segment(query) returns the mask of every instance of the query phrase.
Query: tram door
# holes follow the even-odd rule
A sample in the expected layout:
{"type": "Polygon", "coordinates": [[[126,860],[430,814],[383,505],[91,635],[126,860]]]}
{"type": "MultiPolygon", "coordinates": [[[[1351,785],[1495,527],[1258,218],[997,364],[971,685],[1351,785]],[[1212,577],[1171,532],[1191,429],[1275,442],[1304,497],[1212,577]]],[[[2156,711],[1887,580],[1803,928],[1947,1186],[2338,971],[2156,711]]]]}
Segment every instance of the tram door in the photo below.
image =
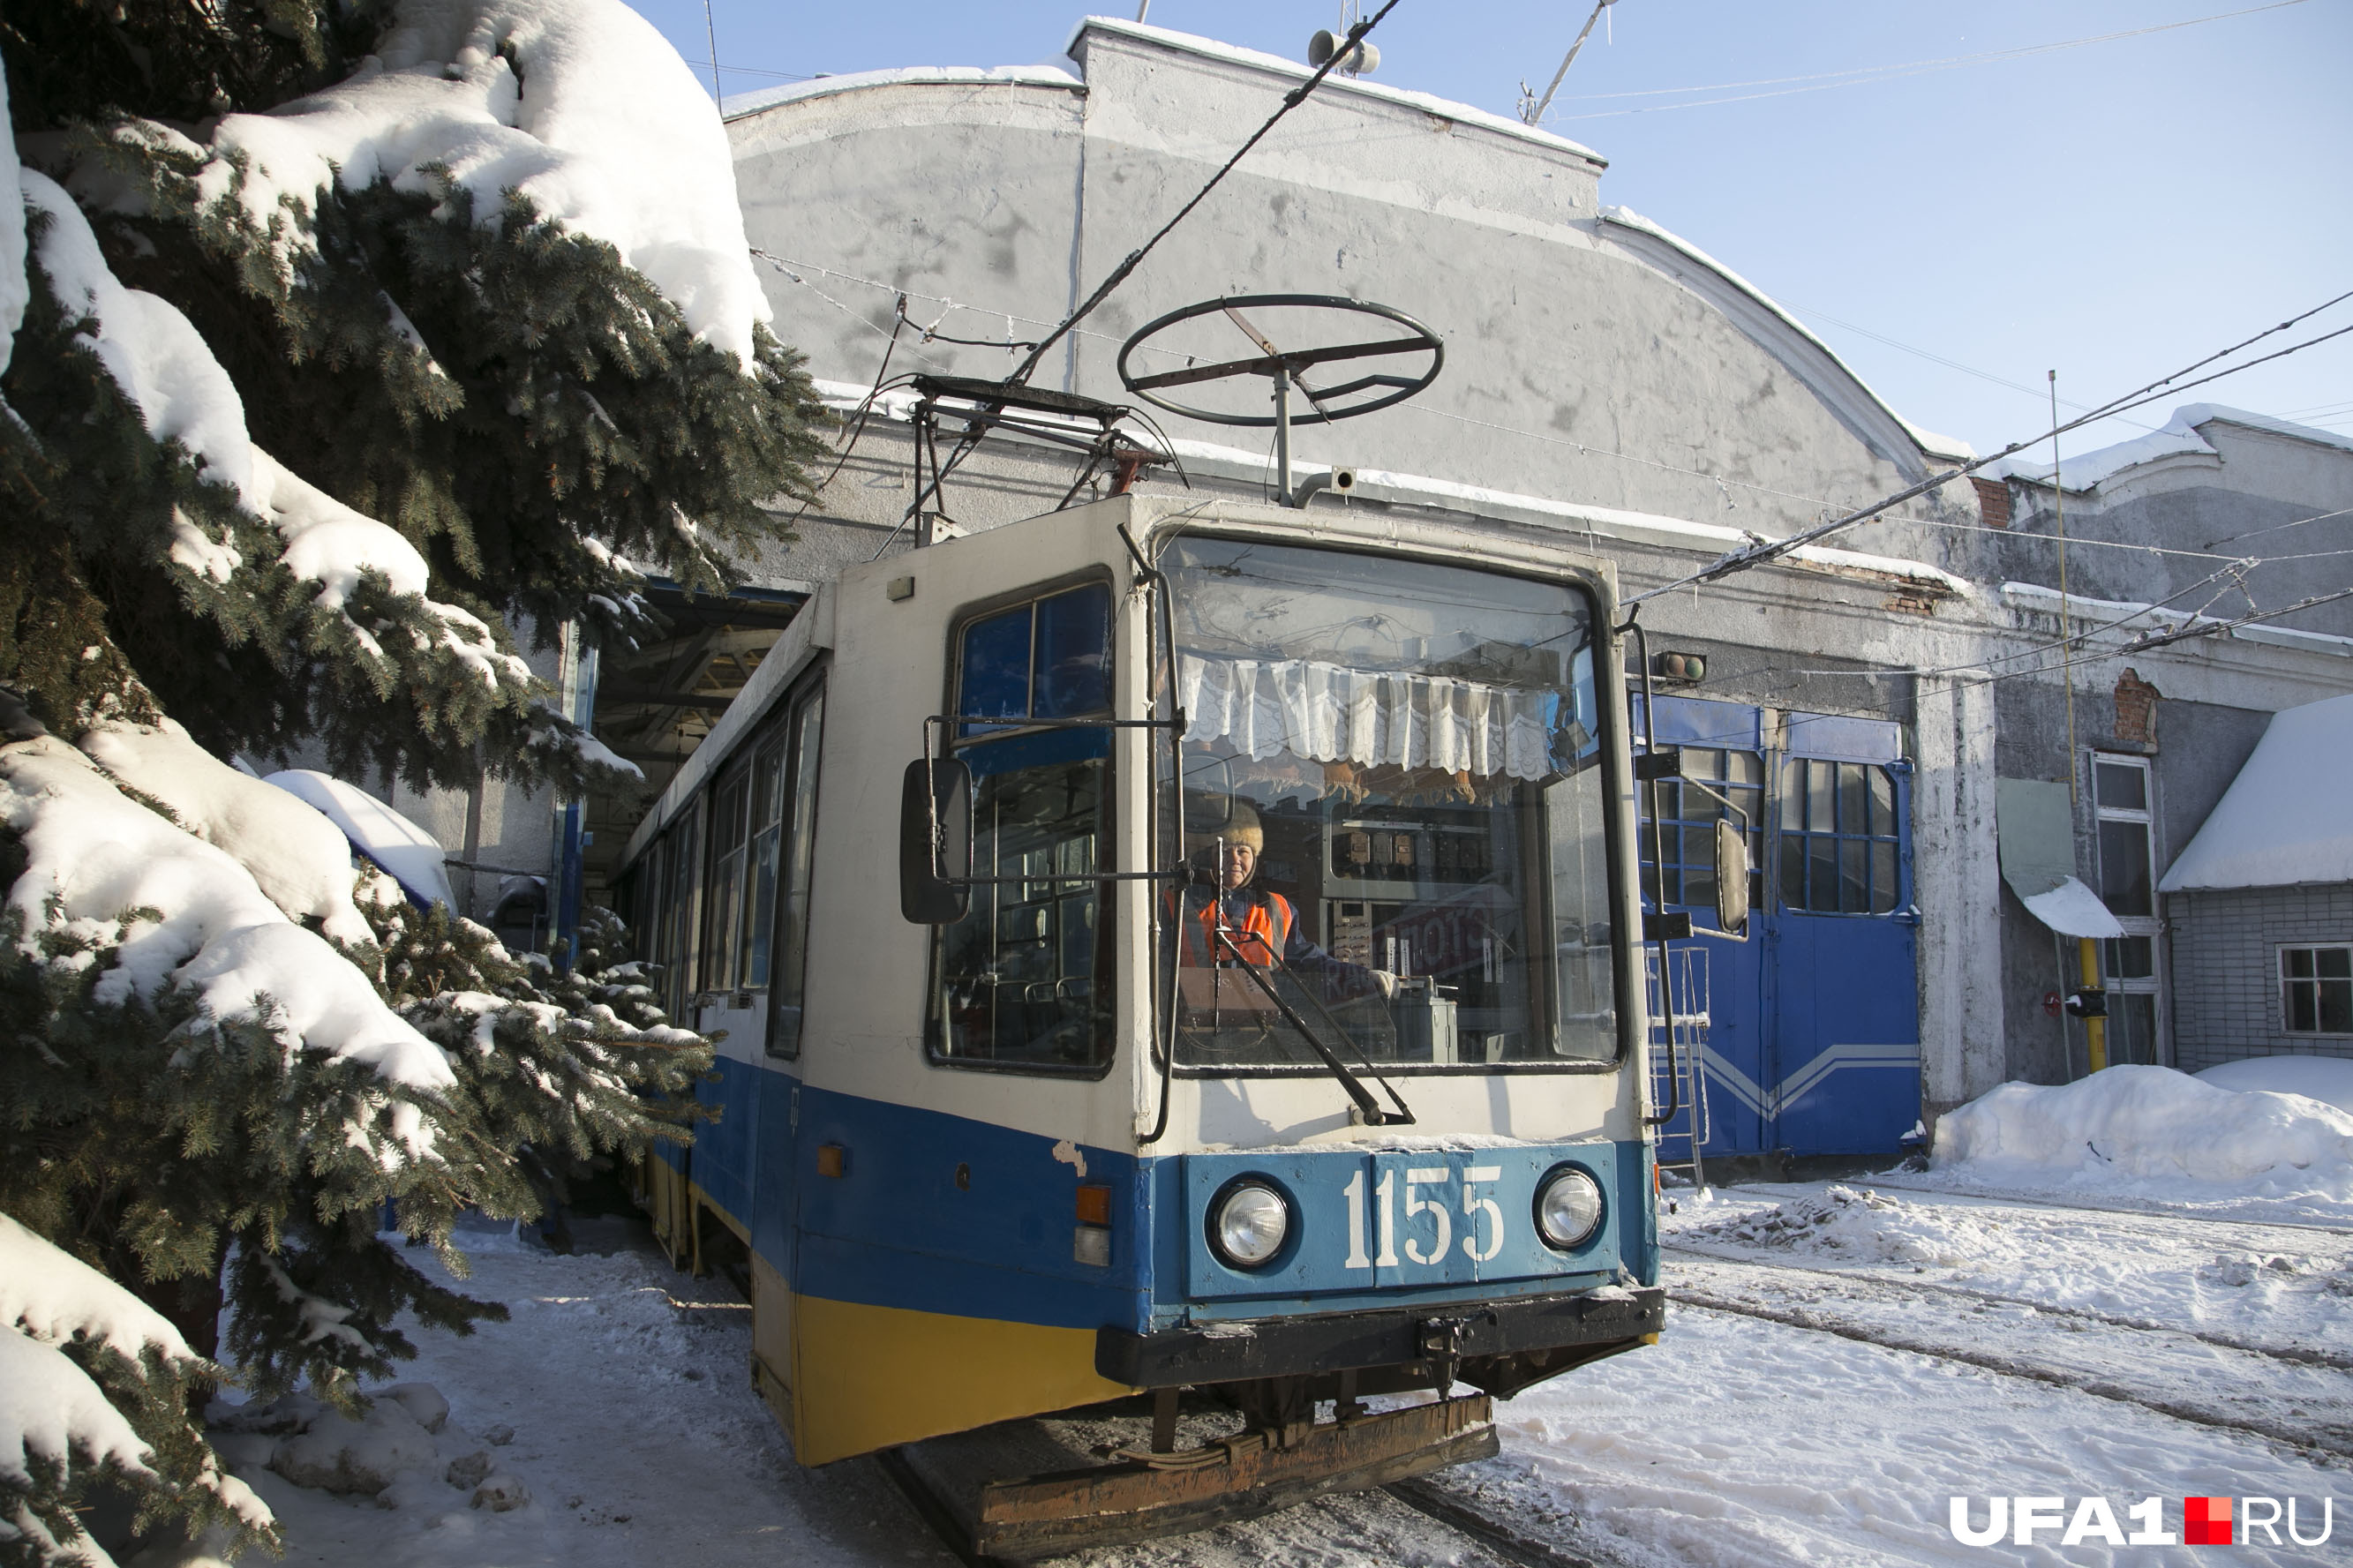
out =
{"type": "MultiPolygon", "coordinates": [[[[1910,774],[1894,723],[1797,712],[1773,715],[1746,705],[1662,696],[1654,721],[1656,743],[1683,749],[1685,781],[1661,784],[1658,824],[1650,822],[1648,796],[1637,796],[1643,814],[1643,898],[1650,904],[1655,857],[1669,908],[1691,913],[1695,929],[1713,929],[1712,835],[1720,817],[1742,830],[1755,867],[1747,942],[1710,941],[1701,1073],[1706,1107],[1704,1154],[1894,1152],[1919,1113],[1916,931],[1909,860],[1910,774]]],[[[1667,1130],[1671,1136],[1685,1131],[1687,1113],[1667,1130]]]]}

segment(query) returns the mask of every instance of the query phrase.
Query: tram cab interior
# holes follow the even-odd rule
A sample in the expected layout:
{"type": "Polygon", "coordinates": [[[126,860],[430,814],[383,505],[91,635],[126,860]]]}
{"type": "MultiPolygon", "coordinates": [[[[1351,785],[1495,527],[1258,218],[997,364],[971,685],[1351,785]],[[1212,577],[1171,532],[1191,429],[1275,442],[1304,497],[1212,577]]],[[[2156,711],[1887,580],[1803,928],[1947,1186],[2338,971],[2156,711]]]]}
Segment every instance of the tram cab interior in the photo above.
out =
{"type": "Polygon", "coordinates": [[[1004,1557],[1153,1533],[1493,1452],[1490,1398],[1656,1339],[1661,1326],[1629,750],[1610,567],[1502,532],[1350,513],[1129,494],[1008,524],[845,572],[806,608],[627,847],[621,903],[689,1024],[729,1031],[708,1093],[719,1118],[647,1168],[649,1204],[672,1238],[723,1229],[748,1255],[756,1381],[807,1465],[1071,1409],[1148,1411],[1150,1436],[1079,1488],[981,1490],[973,1537],[1004,1557]],[[1206,1399],[1232,1413],[1223,1457],[1177,1458],[1177,1414],[1206,1399]],[[1124,1537],[1071,1515],[1125,1488],[1124,1537]],[[1420,1415],[1369,1411],[1366,1396],[1434,1390],[1420,1415]]]}

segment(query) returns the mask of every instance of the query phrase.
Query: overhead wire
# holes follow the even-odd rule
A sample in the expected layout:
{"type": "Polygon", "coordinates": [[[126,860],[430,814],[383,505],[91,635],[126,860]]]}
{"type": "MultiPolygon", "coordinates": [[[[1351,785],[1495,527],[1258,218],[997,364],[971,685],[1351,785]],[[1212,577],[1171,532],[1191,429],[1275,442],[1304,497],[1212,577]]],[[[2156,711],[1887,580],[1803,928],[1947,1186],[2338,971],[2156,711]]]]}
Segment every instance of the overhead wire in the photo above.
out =
{"type": "MultiPolygon", "coordinates": [[[[1819,508],[1843,504],[1823,496],[1790,490],[1435,407],[1424,405],[1420,412],[1454,422],[1545,445],[1567,447],[1590,457],[1609,458],[1758,495],[1819,508]]],[[[891,336],[854,308],[810,284],[798,273],[813,273],[903,297],[1034,327],[1051,326],[1049,321],[898,287],[883,280],[807,261],[755,250],[756,255],[878,335],[891,336]]],[[[2295,520],[2266,529],[2212,542],[2199,549],[2071,535],[2070,547],[2211,561],[2219,544],[2353,513],[2348,509],[2295,520]]],[[[2016,529],[1890,510],[1883,521],[2025,542],[2055,543],[2051,535],[2016,529]]],[[[1003,341],[955,337],[932,329],[929,341],[985,348],[1005,348],[1003,341]]],[[[2256,563],[2328,558],[2353,552],[2331,551],[2256,558],[2256,563]]],[[[1081,327],[1071,334],[1117,344],[1118,336],[1081,327]]],[[[1147,344],[1145,352],[1185,357],[1180,352],[1147,344]]],[[[2067,405],[2084,410],[2088,405],[2070,401],[2067,405]]],[[[1164,449],[1175,451],[1163,432],[1164,449]]]]}
{"type": "Polygon", "coordinates": [[[1674,89],[1655,89],[1624,92],[1575,95],[1566,102],[1576,103],[1650,97],[1672,97],[1754,87],[1770,90],[1560,116],[1563,122],[1619,117],[1805,94],[1851,86],[1870,85],[1973,66],[2018,59],[2093,45],[2133,38],[2304,5],[2307,0],[2273,0],[2267,5],[2102,35],[1981,53],[1800,76],[1674,89]]]}
{"type": "MultiPolygon", "coordinates": [[[[1879,500],[1778,540],[1759,540],[1743,550],[1727,552],[1699,571],[1620,601],[1634,605],[1683,587],[1699,584],[1772,562],[1805,545],[1880,516],[1895,506],[2038,444],[2093,422],[2308,349],[2353,331],[2352,324],[2189,382],[2182,379],[2353,297],[2351,289],[2252,336],[2031,437],[2016,442],[2000,451],[1932,476],[1879,500]]],[[[2052,483],[2062,482],[2064,475],[2053,473],[2052,483]]]]}

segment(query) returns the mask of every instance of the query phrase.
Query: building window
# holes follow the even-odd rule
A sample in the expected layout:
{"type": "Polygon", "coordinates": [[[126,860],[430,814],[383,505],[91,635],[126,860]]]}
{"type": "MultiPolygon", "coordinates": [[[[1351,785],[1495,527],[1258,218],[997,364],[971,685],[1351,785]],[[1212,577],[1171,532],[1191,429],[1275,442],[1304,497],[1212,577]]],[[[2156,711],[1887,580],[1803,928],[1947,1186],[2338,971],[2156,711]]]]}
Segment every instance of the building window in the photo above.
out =
{"type": "Polygon", "coordinates": [[[2353,943],[2283,947],[2278,952],[2284,1031],[2290,1034],[2353,1035],[2353,943]]]}
{"type": "Polygon", "coordinates": [[[2159,1065],[2159,923],[2155,911],[2152,778],[2148,763],[2142,758],[2094,754],[2090,761],[2097,837],[2098,871],[2103,900],[2127,934],[2102,944],[2104,984],[2108,994],[2107,1058],[2113,1064],[2159,1065]]]}
{"type": "Polygon", "coordinates": [[[1894,781],[1885,769],[1875,765],[1792,757],[1783,766],[1779,854],[1782,902],[1789,910],[1822,913],[1890,913],[1898,907],[1900,872],[1894,781]]]}
{"type": "Polygon", "coordinates": [[[2154,918],[2149,765],[2142,760],[2097,756],[2093,763],[2098,838],[2102,900],[2110,911],[2120,918],[2154,918]]]}
{"type": "Polygon", "coordinates": [[[1662,781],[1657,787],[1664,827],[1662,836],[1650,818],[1651,789],[1645,784],[1635,791],[1641,820],[1641,895],[1647,902],[1654,892],[1652,867],[1663,841],[1666,860],[1661,868],[1666,905],[1709,910],[1715,904],[1715,823],[1729,819],[1749,846],[1752,865],[1758,859],[1754,831],[1762,828],[1764,762],[1758,753],[1684,746],[1680,750],[1686,779],[1662,781]]]}

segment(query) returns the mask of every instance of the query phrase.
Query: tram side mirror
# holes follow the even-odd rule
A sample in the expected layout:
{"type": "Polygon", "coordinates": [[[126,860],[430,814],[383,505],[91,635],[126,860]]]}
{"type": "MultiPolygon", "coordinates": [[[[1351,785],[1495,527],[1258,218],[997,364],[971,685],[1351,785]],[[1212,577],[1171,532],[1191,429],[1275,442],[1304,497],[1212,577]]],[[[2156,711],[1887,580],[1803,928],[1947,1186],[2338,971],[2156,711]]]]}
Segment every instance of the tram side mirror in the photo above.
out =
{"type": "Polygon", "coordinates": [[[1726,935],[1744,936],[1750,911],[1750,871],[1745,838],[1730,822],[1719,819],[1716,823],[1715,862],[1717,924],[1726,935]]]}
{"type": "Polygon", "coordinates": [[[972,853],[971,826],[973,781],[969,766],[958,759],[915,760],[905,771],[902,791],[900,879],[902,917],[913,924],[944,925],[962,920],[969,909],[972,853]]]}

